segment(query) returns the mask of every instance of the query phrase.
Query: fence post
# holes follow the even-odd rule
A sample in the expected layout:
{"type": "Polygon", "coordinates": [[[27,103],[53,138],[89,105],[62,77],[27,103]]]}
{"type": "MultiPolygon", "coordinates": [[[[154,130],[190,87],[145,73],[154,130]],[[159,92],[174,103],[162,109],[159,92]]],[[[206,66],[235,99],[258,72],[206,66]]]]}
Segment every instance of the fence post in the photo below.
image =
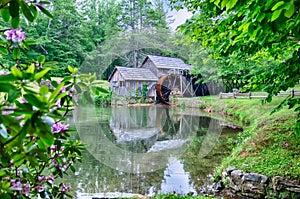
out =
{"type": "Polygon", "coordinates": [[[291,89],[291,98],[293,98],[295,94],[295,90],[293,89],[291,89]]]}
{"type": "Polygon", "coordinates": [[[250,100],[251,98],[251,91],[249,91],[249,95],[248,96],[250,100]]]}

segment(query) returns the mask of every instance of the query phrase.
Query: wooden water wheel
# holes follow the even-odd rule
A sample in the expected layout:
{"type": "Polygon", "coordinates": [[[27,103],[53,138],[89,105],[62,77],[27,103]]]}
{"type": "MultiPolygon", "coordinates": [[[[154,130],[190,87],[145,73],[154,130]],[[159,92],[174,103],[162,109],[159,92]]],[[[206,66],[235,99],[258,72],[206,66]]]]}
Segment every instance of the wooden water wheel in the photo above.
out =
{"type": "Polygon", "coordinates": [[[182,80],[181,76],[173,74],[168,74],[163,76],[162,76],[158,81],[156,85],[157,103],[161,103],[169,105],[169,99],[170,95],[182,95],[182,80]]]}

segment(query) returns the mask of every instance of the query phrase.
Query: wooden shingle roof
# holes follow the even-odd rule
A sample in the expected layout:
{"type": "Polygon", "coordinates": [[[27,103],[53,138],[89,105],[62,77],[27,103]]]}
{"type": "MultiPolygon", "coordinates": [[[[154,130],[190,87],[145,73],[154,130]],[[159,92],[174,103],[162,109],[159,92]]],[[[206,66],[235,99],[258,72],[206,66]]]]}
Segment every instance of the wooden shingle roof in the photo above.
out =
{"type": "MultiPolygon", "coordinates": [[[[146,68],[138,68],[120,67],[119,66],[114,69],[117,70],[118,70],[121,74],[125,80],[132,80],[149,81],[157,81],[158,79],[159,78],[148,69],[146,68]]],[[[114,74],[115,70],[114,72],[111,74],[114,74]]]]}
{"type": "Polygon", "coordinates": [[[148,55],[144,61],[142,65],[149,59],[154,63],[157,68],[166,69],[174,69],[191,70],[193,66],[185,64],[182,59],[178,58],[166,57],[162,56],[148,55]]]}

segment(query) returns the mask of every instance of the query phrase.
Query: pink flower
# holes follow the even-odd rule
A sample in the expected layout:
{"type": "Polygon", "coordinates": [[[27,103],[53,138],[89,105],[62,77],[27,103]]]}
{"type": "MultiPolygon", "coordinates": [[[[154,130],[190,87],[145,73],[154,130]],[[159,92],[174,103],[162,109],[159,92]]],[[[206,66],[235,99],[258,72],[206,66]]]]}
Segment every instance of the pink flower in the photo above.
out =
{"type": "Polygon", "coordinates": [[[0,71],[0,75],[5,75],[10,74],[10,72],[4,71],[0,71]]]}
{"type": "Polygon", "coordinates": [[[62,124],[60,120],[59,122],[57,122],[51,126],[51,129],[54,134],[61,133],[61,134],[66,132],[68,130],[69,126],[68,124],[66,125],[62,124]]]}
{"type": "Polygon", "coordinates": [[[20,29],[15,29],[7,30],[3,33],[6,35],[6,39],[9,40],[13,41],[14,42],[20,42],[26,39],[26,37],[25,32],[22,32],[22,28],[18,28],[20,29]]]}
{"type": "Polygon", "coordinates": [[[71,188],[71,186],[67,186],[63,184],[62,183],[62,187],[61,192],[64,193],[70,190],[71,188]]]}

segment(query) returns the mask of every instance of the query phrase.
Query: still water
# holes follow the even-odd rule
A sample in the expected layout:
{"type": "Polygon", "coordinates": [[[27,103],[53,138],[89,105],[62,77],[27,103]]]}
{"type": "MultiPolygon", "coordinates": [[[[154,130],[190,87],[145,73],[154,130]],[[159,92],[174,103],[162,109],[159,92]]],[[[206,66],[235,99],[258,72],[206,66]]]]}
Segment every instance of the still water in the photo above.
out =
{"type": "Polygon", "coordinates": [[[91,106],[77,108],[74,112],[70,122],[78,132],[77,136],[86,146],[86,150],[83,154],[83,162],[76,165],[76,173],[71,173],[64,180],[73,187],[74,194],[79,198],[86,193],[92,194],[113,192],[132,193],[137,193],[145,195],[151,195],[159,193],[174,193],[183,194],[192,193],[199,194],[203,193],[210,182],[210,176],[215,168],[230,151],[227,142],[227,138],[232,138],[236,135],[236,131],[228,127],[228,123],[221,119],[215,119],[197,109],[164,108],[159,106],[143,107],[104,107],[98,108],[91,106]]]}

